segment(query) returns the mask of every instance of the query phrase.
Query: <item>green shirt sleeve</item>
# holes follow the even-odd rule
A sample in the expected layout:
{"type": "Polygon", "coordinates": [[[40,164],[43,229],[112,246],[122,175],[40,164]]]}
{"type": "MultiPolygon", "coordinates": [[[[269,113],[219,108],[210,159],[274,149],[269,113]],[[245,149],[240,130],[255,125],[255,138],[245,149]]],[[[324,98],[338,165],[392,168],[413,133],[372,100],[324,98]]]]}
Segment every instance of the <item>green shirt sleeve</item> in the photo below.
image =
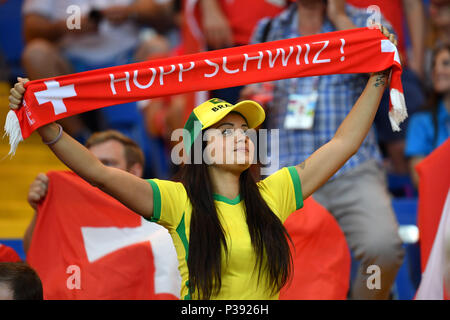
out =
{"type": "Polygon", "coordinates": [[[303,200],[301,186],[301,182],[296,168],[293,166],[291,167],[286,167],[279,170],[258,183],[258,186],[262,196],[266,201],[272,210],[280,219],[283,223],[287,219],[290,214],[303,207],[303,200]]]}
{"type": "Polygon", "coordinates": [[[187,194],[182,184],[177,182],[155,179],[148,179],[147,182],[151,185],[153,192],[153,214],[150,221],[160,224],[168,229],[176,229],[180,222],[187,202],[187,194]]]}

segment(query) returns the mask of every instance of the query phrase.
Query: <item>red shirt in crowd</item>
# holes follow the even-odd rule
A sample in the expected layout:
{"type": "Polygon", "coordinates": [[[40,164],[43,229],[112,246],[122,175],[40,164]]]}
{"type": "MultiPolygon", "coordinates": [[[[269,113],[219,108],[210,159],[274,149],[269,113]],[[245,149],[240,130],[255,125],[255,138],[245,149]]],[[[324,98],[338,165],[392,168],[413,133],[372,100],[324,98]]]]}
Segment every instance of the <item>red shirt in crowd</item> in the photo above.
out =
{"type": "Polygon", "coordinates": [[[249,43],[252,34],[259,20],[265,17],[271,17],[275,16],[284,10],[288,1],[284,0],[247,0],[243,1],[235,0],[220,0],[220,4],[223,11],[228,20],[232,31],[234,43],[237,45],[244,45],[249,43]]]}

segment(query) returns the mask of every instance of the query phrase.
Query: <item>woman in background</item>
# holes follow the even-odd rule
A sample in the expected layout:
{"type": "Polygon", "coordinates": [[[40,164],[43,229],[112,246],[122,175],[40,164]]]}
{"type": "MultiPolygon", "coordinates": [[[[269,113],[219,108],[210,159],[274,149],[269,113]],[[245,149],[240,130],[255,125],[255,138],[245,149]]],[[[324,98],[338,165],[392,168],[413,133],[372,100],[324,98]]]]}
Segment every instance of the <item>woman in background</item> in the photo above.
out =
{"type": "Polygon", "coordinates": [[[450,136],[450,44],[438,46],[434,51],[433,57],[432,84],[433,87],[426,107],[424,111],[414,114],[409,121],[406,138],[405,154],[409,159],[410,173],[417,188],[419,179],[415,166],[441,144],[450,136]]]}

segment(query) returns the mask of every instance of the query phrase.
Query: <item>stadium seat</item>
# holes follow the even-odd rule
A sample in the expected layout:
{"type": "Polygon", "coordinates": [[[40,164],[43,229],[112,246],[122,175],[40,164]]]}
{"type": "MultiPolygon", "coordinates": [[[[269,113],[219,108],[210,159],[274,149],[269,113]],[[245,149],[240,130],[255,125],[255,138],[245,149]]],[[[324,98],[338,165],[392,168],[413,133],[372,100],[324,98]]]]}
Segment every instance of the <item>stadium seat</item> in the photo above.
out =
{"type": "Polygon", "coordinates": [[[421,273],[420,268],[420,251],[418,242],[419,237],[417,225],[417,198],[393,198],[392,202],[392,206],[396,215],[399,225],[399,234],[402,239],[405,250],[405,256],[403,264],[399,271],[395,282],[394,293],[396,299],[403,300],[409,300],[413,299],[418,286],[420,282],[421,273]]]}

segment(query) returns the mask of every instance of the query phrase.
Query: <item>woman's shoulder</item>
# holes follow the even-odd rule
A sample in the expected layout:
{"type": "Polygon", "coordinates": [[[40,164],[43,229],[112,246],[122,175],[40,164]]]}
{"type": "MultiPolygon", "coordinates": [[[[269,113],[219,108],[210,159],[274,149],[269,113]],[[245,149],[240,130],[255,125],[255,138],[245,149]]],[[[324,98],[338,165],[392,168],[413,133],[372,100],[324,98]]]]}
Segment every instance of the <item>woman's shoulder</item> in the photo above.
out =
{"type": "Polygon", "coordinates": [[[288,167],[283,167],[269,174],[262,179],[257,182],[258,187],[261,187],[268,183],[277,183],[281,178],[281,180],[288,176],[288,167]]]}
{"type": "Polygon", "coordinates": [[[187,196],[187,193],[185,187],[181,182],[169,180],[165,180],[154,178],[152,179],[146,179],[151,185],[153,189],[161,193],[161,192],[168,193],[172,194],[172,196],[176,194],[179,196],[187,196]]]}

